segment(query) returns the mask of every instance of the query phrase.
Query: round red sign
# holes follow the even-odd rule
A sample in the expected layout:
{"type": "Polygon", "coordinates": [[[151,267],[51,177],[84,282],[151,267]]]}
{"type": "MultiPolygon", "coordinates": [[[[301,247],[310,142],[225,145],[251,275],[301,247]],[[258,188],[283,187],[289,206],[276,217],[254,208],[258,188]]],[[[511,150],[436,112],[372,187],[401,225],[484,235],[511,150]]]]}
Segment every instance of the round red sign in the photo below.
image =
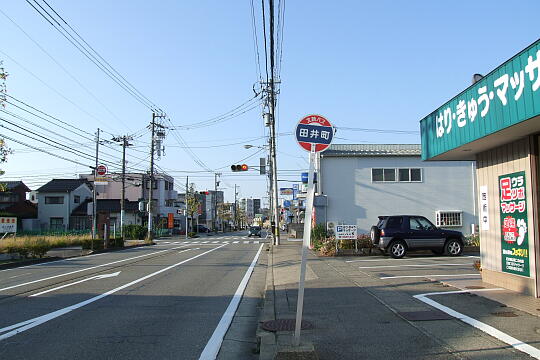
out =
{"type": "Polygon", "coordinates": [[[297,125],[296,130],[296,139],[299,145],[304,149],[311,152],[312,145],[315,145],[315,152],[321,152],[326,150],[331,144],[334,133],[334,129],[331,123],[325,118],[319,115],[308,115],[301,119],[297,125]]]}
{"type": "Polygon", "coordinates": [[[105,176],[107,173],[107,168],[106,166],[101,164],[102,165],[98,165],[96,172],[98,176],[105,176]]]}

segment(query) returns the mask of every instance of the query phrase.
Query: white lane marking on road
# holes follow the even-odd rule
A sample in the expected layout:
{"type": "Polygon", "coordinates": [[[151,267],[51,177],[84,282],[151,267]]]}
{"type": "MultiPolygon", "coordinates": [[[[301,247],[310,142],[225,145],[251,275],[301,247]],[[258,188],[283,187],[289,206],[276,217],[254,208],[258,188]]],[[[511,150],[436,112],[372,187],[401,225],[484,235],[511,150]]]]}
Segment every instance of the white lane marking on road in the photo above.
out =
{"type": "Polygon", "coordinates": [[[481,277],[481,275],[477,273],[469,273],[467,274],[448,274],[444,275],[440,274],[434,275],[412,275],[398,276],[394,276],[380,277],[380,279],[390,279],[409,278],[419,278],[440,277],[457,277],[464,276],[468,277],[470,276],[481,277]]]}
{"type": "Polygon", "coordinates": [[[72,311],[78,309],[115,293],[143,281],[190,261],[214,251],[224,246],[224,245],[214,248],[172,265],[145,276],[113,289],[84,301],[78,303],[56,311],[22,322],[6,327],[0,329],[0,333],[5,333],[0,336],[0,341],[4,340],[18,334],[56,318],[72,311]]]}
{"type": "Polygon", "coordinates": [[[219,241],[214,241],[211,243],[215,244],[220,242],[219,241]]]}
{"type": "Polygon", "coordinates": [[[11,279],[27,275],[31,275],[33,273],[24,273],[26,274],[22,274],[9,277],[8,279],[11,279]]]}
{"type": "MultiPolygon", "coordinates": [[[[82,256],[78,256],[70,258],[64,259],[66,261],[74,261],[83,259],[93,257],[105,255],[108,253],[97,253],[99,254],[94,254],[82,256]]],[[[37,264],[40,265],[42,264],[37,264]]],[[[61,259],[60,261],[62,261],[61,259]]]]}
{"type": "Polygon", "coordinates": [[[443,292],[436,292],[414,295],[415,298],[452,316],[460,320],[465,323],[470,325],[507,344],[518,350],[527,354],[537,359],[540,359],[540,350],[501,331],[489,325],[456,311],[433,300],[426,296],[439,295],[458,294],[462,293],[486,291],[493,291],[506,290],[501,288],[494,288],[492,289],[466,290],[443,292]]]}
{"type": "Polygon", "coordinates": [[[247,241],[243,241],[244,244],[248,244],[251,242],[247,241]]]}
{"type": "Polygon", "coordinates": [[[223,241],[224,244],[229,244],[229,241],[223,241]]]}
{"type": "Polygon", "coordinates": [[[150,253],[137,256],[112,262],[98,265],[82,269],[76,270],[61,274],[48,277],[27,282],[16,285],[0,288],[0,292],[3,291],[23,286],[35,283],[52,279],[81,272],[98,268],[131,260],[144,257],[161,253],[182,248],[183,247],[177,247],[150,253]]]}
{"type": "Polygon", "coordinates": [[[233,244],[235,244],[239,243],[239,241],[233,241],[233,244]]]}
{"type": "Polygon", "coordinates": [[[238,308],[240,302],[243,296],[243,294],[262,250],[264,244],[261,244],[258,251],[255,256],[241,281],[226,310],[199,358],[199,360],[214,360],[217,356],[221,347],[224,337],[229,327],[238,308]]]}
{"type": "Polygon", "coordinates": [[[209,241],[202,241],[201,244],[205,244],[211,242],[209,241]]]}
{"type": "Polygon", "coordinates": [[[472,263],[446,263],[442,264],[438,263],[435,263],[431,264],[414,264],[392,265],[388,265],[366,266],[357,267],[360,269],[366,269],[385,268],[390,268],[411,267],[426,267],[447,266],[465,266],[472,265],[472,263]]]}
{"type": "Polygon", "coordinates": [[[193,241],[190,243],[195,244],[197,244],[201,242],[199,241],[193,241]]]}
{"type": "Polygon", "coordinates": [[[479,256],[465,255],[464,256],[456,257],[418,257],[402,259],[383,258],[375,259],[370,259],[350,260],[346,260],[345,263],[364,262],[368,262],[389,261],[394,261],[396,262],[416,260],[444,260],[451,259],[458,260],[461,258],[479,258],[479,256]]]}
{"type": "Polygon", "coordinates": [[[257,240],[252,242],[255,244],[259,244],[259,241],[257,240]]]}
{"type": "Polygon", "coordinates": [[[118,276],[119,275],[121,271],[119,271],[114,273],[108,274],[98,275],[94,276],[74,282],[53,288],[34,294],[33,294],[28,297],[34,297],[42,295],[51,292],[64,288],[78,284],[91,280],[100,279],[104,279],[118,276]]]}

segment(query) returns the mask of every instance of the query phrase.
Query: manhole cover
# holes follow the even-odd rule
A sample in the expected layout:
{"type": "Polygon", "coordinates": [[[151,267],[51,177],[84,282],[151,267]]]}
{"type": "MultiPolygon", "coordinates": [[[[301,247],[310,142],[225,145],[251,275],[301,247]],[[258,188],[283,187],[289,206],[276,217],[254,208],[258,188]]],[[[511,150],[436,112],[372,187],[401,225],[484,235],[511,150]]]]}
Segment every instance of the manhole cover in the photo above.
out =
{"type": "Polygon", "coordinates": [[[424,311],[402,312],[398,312],[399,315],[405,319],[411,321],[421,321],[444,320],[448,320],[453,319],[453,317],[441,311],[435,311],[432,310],[428,311],[424,311]]]}
{"type": "Polygon", "coordinates": [[[483,289],[486,287],[480,286],[468,286],[464,288],[468,289],[483,289]]]}
{"type": "Polygon", "coordinates": [[[493,315],[499,317],[517,317],[518,315],[513,312],[509,311],[505,312],[496,312],[490,313],[493,315]]]}
{"type": "MultiPolygon", "coordinates": [[[[267,321],[262,324],[262,328],[267,331],[275,332],[278,331],[294,331],[295,329],[296,319],[278,319],[276,320],[267,321]]],[[[314,328],[313,324],[308,321],[302,320],[301,325],[301,330],[305,330],[314,328]]]]}

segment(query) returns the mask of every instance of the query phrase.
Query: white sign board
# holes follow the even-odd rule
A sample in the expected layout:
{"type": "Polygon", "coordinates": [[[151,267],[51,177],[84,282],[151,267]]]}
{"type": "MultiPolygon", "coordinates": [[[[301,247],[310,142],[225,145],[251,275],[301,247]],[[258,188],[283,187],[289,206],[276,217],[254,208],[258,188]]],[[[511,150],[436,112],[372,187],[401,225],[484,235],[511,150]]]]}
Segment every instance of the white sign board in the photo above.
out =
{"type": "Polygon", "coordinates": [[[357,238],[357,225],[336,225],[335,228],[336,239],[339,240],[356,240],[357,238]]]}
{"type": "Polygon", "coordinates": [[[485,231],[489,230],[489,218],[488,195],[488,188],[486,185],[482,185],[481,187],[480,185],[480,215],[481,231],[485,231]]]}
{"type": "Polygon", "coordinates": [[[17,218],[15,217],[0,217],[0,233],[16,233],[17,229],[17,218]]]}

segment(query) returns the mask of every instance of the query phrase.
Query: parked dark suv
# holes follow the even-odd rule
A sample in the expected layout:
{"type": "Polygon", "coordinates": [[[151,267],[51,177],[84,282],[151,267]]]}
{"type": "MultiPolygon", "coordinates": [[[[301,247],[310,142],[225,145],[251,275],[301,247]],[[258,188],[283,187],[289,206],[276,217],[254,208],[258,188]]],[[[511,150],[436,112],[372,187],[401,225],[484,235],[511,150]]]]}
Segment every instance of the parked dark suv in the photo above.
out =
{"type": "Polygon", "coordinates": [[[436,254],[441,254],[445,253],[451,256],[458,256],[462,254],[464,245],[464,237],[461,232],[438,228],[423,216],[415,215],[398,215],[394,216],[380,216],[377,225],[373,226],[370,232],[372,243],[384,252],[388,252],[393,258],[403,258],[409,250],[431,250],[436,254]]]}

